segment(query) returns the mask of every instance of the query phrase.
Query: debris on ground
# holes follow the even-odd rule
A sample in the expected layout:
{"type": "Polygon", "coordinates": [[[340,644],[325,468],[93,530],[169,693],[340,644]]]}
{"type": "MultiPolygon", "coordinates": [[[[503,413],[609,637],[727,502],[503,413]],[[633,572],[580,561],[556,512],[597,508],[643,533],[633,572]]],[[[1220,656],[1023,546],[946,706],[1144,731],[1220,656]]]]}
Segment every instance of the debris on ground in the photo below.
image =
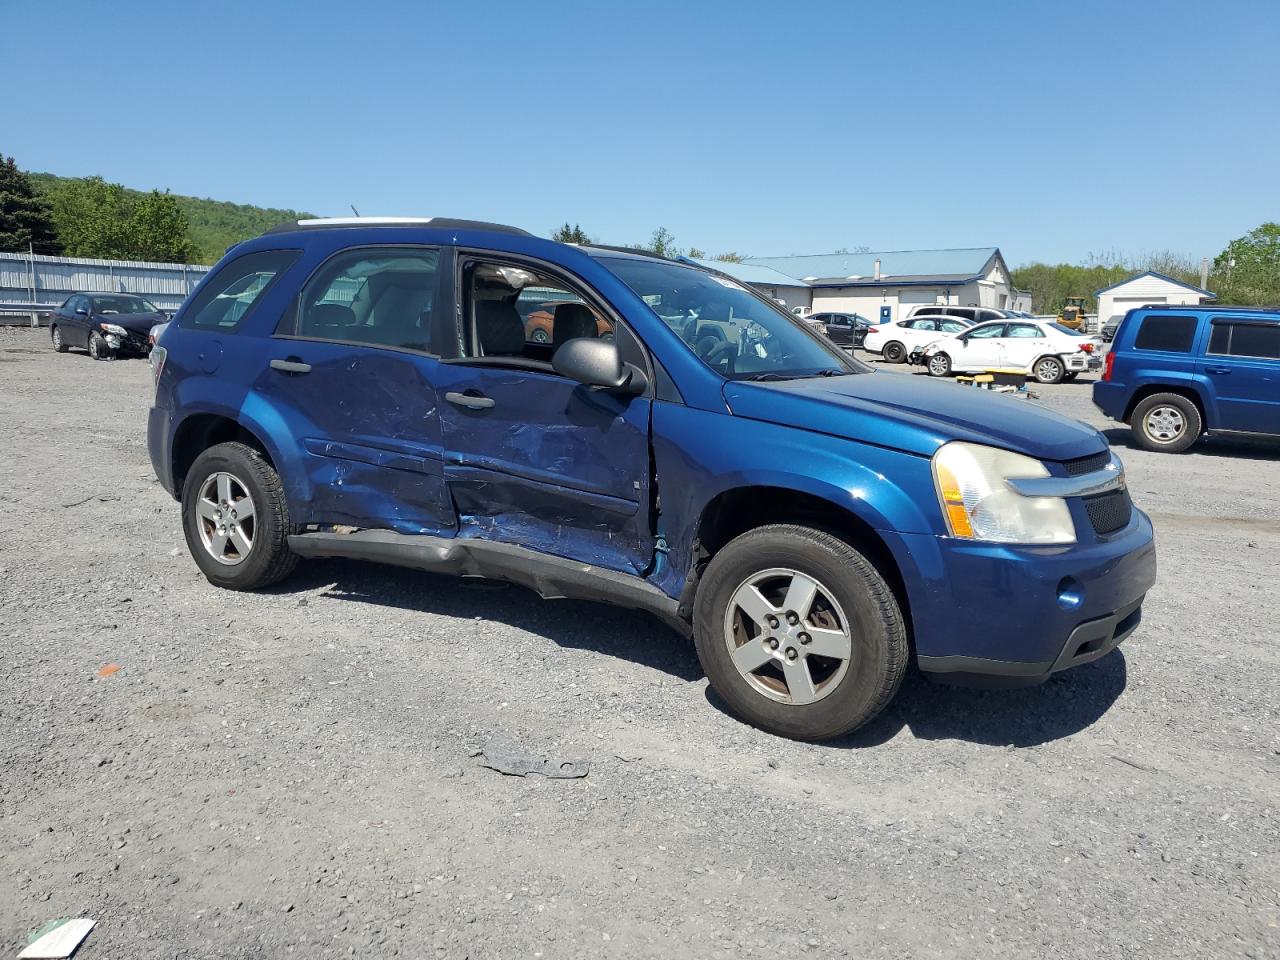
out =
{"type": "Polygon", "coordinates": [[[556,779],[573,779],[586,777],[589,771],[589,762],[582,759],[548,759],[511,746],[490,743],[478,754],[480,765],[509,776],[525,776],[534,774],[556,779]]]}
{"type": "Polygon", "coordinates": [[[77,501],[61,504],[65,508],[70,508],[82,505],[96,499],[100,502],[109,502],[119,500],[119,496],[107,496],[94,494],[77,501]]]}
{"type": "Polygon", "coordinates": [[[113,675],[122,669],[120,665],[115,663],[106,663],[96,671],[95,676],[100,679],[104,679],[113,675]]]}
{"type": "Polygon", "coordinates": [[[65,918],[53,921],[31,935],[28,946],[18,954],[18,960],[62,960],[72,955],[94,926],[96,921],[87,918],[69,919],[65,918]]]}

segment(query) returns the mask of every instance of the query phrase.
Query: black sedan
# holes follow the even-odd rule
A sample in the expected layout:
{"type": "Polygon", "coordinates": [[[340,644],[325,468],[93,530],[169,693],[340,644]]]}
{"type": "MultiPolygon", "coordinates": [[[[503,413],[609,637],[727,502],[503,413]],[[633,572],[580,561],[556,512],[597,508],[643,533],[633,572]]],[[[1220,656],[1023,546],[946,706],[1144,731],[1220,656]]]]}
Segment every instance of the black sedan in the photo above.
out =
{"type": "Polygon", "coordinates": [[[73,347],[86,348],[93,359],[110,360],[121,354],[146,355],[149,351],[148,336],[152,327],[168,320],[167,315],[143,297],[126,294],[74,294],[51,313],[50,320],[52,345],[56,351],[62,353],[73,347]]]}
{"type": "Polygon", "coordinates": [[[812,323],[818,324],[832,342],[843,346],[862,347],[868,328],[873,324],[864,317],[855,313],[839,313],[825,312],[811,315],[805,318],[812,323]]]}

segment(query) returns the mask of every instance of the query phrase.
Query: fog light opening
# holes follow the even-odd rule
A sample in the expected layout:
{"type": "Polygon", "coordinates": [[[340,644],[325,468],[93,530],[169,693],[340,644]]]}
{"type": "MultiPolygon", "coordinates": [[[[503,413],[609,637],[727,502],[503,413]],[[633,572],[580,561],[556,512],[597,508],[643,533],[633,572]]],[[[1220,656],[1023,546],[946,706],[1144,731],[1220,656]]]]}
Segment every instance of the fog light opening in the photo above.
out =
{"type": "Polygon", "coordinates": [[[1063,610],[1074,610],[1080,607],[1084,598],[1084,587],[1072,577],[1066,577],[1059,584],[1057,590],[1057,603],[1063,610]]]}

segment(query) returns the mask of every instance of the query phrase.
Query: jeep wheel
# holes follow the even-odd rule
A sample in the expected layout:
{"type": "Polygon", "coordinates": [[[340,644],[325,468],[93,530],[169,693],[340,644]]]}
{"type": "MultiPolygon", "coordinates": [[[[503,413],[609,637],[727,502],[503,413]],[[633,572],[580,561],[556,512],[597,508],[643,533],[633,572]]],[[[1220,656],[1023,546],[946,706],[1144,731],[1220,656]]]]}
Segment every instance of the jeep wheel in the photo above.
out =
{"type": "Polygon", "coordinates": [[[1147,397],[1137,405],[1130,420],[1134,441],[1137,446],[1146,450],[1159,452],[1178,453],[1185,451],[1195,443],[1203,430],[1201,414],[1195,404],[1187,398],[1177,394],[1162,393],[1147,397]]]}
{"type": "Polygon", "coordinates": [[[115,353],[100,334],[95,331],[90,334],[88,341],[88,352],[90,357],[96,360],[111,360],[115,359],[115,353]]]}
{"type": "Polygon", "coordinates": [[[1055,356],[1046,356],[1036,361],[1033,368],[1033,375],[1036,381],[1041,384],[1056,384],[1061,382],[1065,374],[1065,368],[1061,359],[1055,356]]]}
{"type": "Polygon", "coordinates": [[[908,646],[904,620],[892,592],[876,568],[848,544],[829,533],[801,526],[772,524],[741,535],[714,555],[699,585],[695,603],[694,636],[699,659],[713,687],[738,717],[762,729],[789,738],[814,741],[829,739],[859,728],[879,713],[897,691],[907,666],[908,646]]]}
{"type": "Polygon", "coordinates": [[[51,326],[51,341],[54,350],[59,353],[66,353],[69,348],[64,340],[60,328],[56,325],[51,326]]]}
{"type": "Polygon", "coordinates": [[[196,459],[186,478],[182,498],[183,529],[190,552],[207,579],[217,586],[238,590],[251,590],[268,586],[291,573],[299,558],[288,548],[287,537],[290,529],[282,482],[274,469],[260,452],[242,443],[228,442],[209,448],[196,459]]]}
{"type": "Polygon", "coordinates": [[[936,377],[948,377],[951,373],[951,361],[949,356],[944,353],[935,353],[927,359],[927,370],[930,375],[936,377]]]}
{"type": "Polygon", "coordinates": [[[906,359],[906,351],[903,344],[896,341],[892,341],[884,346],[882,353],[883,359],[887,362],[896,364],[901,363],[906,359]]]}

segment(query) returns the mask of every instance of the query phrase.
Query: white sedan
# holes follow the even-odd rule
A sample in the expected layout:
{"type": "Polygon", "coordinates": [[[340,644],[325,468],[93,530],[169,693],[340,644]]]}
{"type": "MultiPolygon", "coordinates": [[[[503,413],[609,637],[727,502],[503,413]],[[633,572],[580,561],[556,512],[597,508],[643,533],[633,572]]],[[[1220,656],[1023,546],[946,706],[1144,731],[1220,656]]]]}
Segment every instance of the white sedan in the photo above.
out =
{"type": "Polygon", "coordinates": [[[941,338],[948,338],[967,330],[972,322],[960,317],[931,315],[912,318],[886,324],[882,323],[873,324],[868,330],[862,348],[869,352],[880,353],[886,362],[899,363],[906,361],[910,354],[941,338]]]}
{"type": "Polygon", "coordinates": [[[980,324],[954,336],[931,343],[924,349],[924,361],[930,374],[937,377],[949,376],[955,373],[979,373],[986,370],[1003,368],[1024,370],[1040,383],[1050,384],[1101,368],[1100,343],[1097,338],[1084,336],[1052,322],[1019,319],[980,324]]]}

